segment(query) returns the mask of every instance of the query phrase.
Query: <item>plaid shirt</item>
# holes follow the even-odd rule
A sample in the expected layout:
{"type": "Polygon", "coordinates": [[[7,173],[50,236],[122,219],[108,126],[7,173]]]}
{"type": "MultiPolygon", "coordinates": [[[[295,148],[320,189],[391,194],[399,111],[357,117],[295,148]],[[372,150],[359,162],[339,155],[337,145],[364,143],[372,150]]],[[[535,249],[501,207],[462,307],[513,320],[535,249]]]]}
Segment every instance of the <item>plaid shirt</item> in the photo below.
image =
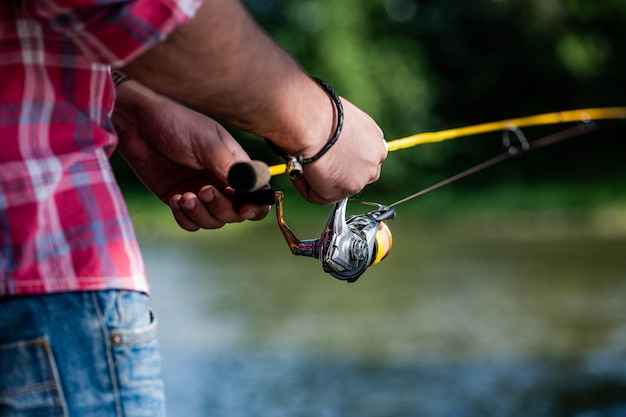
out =
{"type": "Polygon", "coordinates": [[[144,266],[127,211],[108,161],[117,141],[110,119],[116,93],[110,75],[110,66],[120,66],[162,39],[176,27],[190,18],[198,6],[198,0],[23,0],[0,2],[0,296],[88,290],[127,289],[148,292],[144,266]]]}

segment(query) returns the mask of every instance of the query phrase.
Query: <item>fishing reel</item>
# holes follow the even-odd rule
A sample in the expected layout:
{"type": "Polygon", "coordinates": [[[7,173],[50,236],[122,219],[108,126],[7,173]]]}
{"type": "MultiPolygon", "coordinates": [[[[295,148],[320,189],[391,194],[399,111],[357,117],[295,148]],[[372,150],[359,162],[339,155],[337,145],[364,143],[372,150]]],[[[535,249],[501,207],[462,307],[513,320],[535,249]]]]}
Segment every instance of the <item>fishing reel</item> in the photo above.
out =
{"type": "Polygon", "coordinates": [[[293,255],[313,257],[320,260],[324,271],[343,281],[354,282],[364,273],[367,268],[382,261],[390,251],[392,246],[392,237],[390,229],[385,222],[394,219],[396,213],[394,208],[375,203],[358,201],[360,203],[377,208],[364,214],[346,217],[347,202],[356,200],[345,199],[335,204],[320,238],[304,240],[298,239],[285,222],[283,216],[284,211],[283,207],[284,195],[281,191],[276,191],[263,185],[269,183],[268,167],[259,160],[235,164],[230,170],[228,180],[235,190],[235,207],[252,202],[260,204],[276,205],[276,216],[278,225],[293,255]]]}
{"type": "Polygon", "coordinates": [[[356,281],[365,271],[369,267],[377,264],[385,258],[392,248],[392,237],[391,232],[385,221],[395,219],[395,209],[375,203],[361,202],[378,208],[365,214],[351,216],[346,219],[346,209],[349,199],[345,199],[335,204],[320,238],[300,241],[283,220],[283,202],[284,196],[282,192],[276,190],[275,195],[276,210],[278,226],[284,236],[293,255],[308,256],[321,260],[323,270],[339,280],[350,282],[356,281]]]}

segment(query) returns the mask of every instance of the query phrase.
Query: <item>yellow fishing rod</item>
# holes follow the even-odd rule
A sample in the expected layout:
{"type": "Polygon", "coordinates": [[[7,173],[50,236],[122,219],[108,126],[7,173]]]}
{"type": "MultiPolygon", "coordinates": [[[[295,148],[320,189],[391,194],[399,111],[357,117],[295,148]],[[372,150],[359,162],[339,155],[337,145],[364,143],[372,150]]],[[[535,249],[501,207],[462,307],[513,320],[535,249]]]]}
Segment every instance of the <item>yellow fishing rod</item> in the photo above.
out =
{"type": "MultiPolygon", "coordinates": [[[[529,127],[551,125],[578,122],[586,123],[591,121],[606,120],[626,119],[626,107],[606,107],[602,108],[590,108],[547,113],[480,124],[438,131],[420,133],[392,140],[387,142],[389,152],[409,148],[429,143],[434,143],[492,132],[507,131],[529,127]]],[[[269,167],[270,175],[274,176],[286,173],[286,164],[277,164],[269,167]]]]}
{"type": "Polygon", "coordinates": [[[434,190],[509,159],[526,151],[537,149],[596,130],[596,120],[626,120],[626,107],[609,107],[605,108],[593,108],[547,113],[433,132],[424,132],[387,142],[389,152],[429,143],[433,143],[492,132],[503,131],[504,152],[420,191],[388,205],[357,201],[374,208],[367,213],[346,217],[346,204],[357,199],[345,199],[336,203],[319,238],[300,241],[286,224],[283,218],[283,193],[267,187],[270,177],[288,172],[286,164],[276,165],[268,168],[264,162],[257,161],[235,164],[229,172],[229,182],[235,190],[235,206],[252,202],[263,204],[276,204],[276,214],[278,225],[293,255],[313,257],[321,260],[324,271],[343,281],[354,282],[370,267],[380,262],[391,251],[392,235],[387,223],[396,216],[396,206],[434,190]],[[553,125],[564,123],[576,123],[575,125],[531,142],[527,140],[521,128],[536,126],[553,125]]]}

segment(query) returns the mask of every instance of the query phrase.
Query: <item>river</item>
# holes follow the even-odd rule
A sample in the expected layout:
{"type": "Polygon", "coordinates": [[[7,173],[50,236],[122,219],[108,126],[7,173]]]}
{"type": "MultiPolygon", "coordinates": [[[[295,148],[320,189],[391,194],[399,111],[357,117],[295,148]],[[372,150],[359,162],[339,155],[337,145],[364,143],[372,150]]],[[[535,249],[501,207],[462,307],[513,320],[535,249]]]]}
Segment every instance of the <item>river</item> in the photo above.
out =
{"type": "MultiPolygon", "coordinates": [[[[584,233],[530,233],[525,225],[483,234],[449,226],[445,231],[398,219],[391,224],[395,246],[386,260],[368,270],[357,282],[349,285],[323,273],[318,260],[292,256],[277,229],[265,226],[238,226],[192,234],[180,233],[174,237],[139,231],[152,287],[152,304],[158,317],[169,417],[230,417],[556,417],[626,417],[626,238],[584,233]]],[[[313,227],[295,233],[302,238],[315,238],[313,227]]]]}

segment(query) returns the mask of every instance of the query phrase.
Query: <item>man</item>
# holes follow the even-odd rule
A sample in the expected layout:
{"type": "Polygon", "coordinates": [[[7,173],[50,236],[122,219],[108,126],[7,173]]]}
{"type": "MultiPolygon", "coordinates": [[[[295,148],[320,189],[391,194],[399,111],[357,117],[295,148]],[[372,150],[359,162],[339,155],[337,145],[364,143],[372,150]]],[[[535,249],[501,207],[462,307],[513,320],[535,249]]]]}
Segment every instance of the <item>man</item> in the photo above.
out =
{"type": "Polygon", "coordinates": [[[249,204],[236,211],[232,203],[232,190],[226,187],[226,174],[232,163],[249,160],[245,152],[216,120],[223,121],[267,139],[281,152],[304,160],[315,155],[320,157],[304,166],[304,175],[294,180],[294,186],[312,203],[330,203],[351,195],[378,178],[386,152],[382,132],[371,118],[342,98],[342,111],[327,90],[311,78],[255,24],[239,0],[137,0],[132,2],[80,0],[26,0],[0,3],[0,264],[0,416],[60,415],[69,416],[152,416],[164,414],[158,347],[154,336],[156,323],[147,303],[148,288],[143,264],[127,212],[107,160],[116,145],[146,186],[170,206],[177,223],[186,230],[217,228],[229,223],[266,217],[269,207],[249,204]],[[123,72],[116,91],[110,73],[111,66],[123,72]],[[345,119],[338,140],[328,142],[337,129],[341,110],[345,119]]]}

